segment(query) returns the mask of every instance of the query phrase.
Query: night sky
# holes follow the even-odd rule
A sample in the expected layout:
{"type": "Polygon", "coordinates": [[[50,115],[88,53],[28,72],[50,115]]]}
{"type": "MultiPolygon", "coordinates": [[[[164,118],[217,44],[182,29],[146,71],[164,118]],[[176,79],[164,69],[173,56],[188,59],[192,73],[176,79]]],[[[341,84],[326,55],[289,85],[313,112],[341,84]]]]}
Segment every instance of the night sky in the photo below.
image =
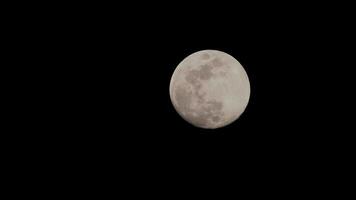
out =
{"type": "Polygon", "coordinates": [[[225,176],[264,178],[266,184],[278,174],[282,181],[285,173],[294,178],[301,177],[307,178],[307,174],[323,175],[321,168],[332,158],[340,158],[335,152],[347,146],[340,145],[345,139],[342,135],[346,128],[339,124],[346,121],[342,106],[346,100],[343,95],[352,91],[338,85],[347,85],[343,66],[350,66],[344,63],[341,44],[349,44],[343,34],[336,34],[344,31],[342,21],[335,21],[328,11],[311,6],[283,5],[285,9],[280,9],[269,3],[268,5],[238,6],[218,4],[206,4],[210,9],[192,9],[186,4],[178,6],[174,4],[161,5],[167,9],[145,9],[143,4],[140,9],[104,6],[93,9],[72,6],[63,14],[44,18],[40,14],[37,20],[23,19],[29,22],[26,30],[28,34],[24,40],[25,47],[21,51],[35,54],[20,59],[37,67],[21,70],[23,77],[32,72],[31,84],[21,85],[22,90],[28,92],[18,99],[18,105],[26,111],[24,115],[16,115],[28,122],[22,126],[37,133],[24,135],[24,141],[30,140],[37,141],[38,152],[48,152],[47,158],[62,158],[67,163],[75,163],[85,172],[84,166],[107,167],[109,174],[119,168],[144,176],[154,178],[152,174],[172,170],[177,177],[183,175],[175,172],[185,169],[191,174],[198,173],[205,178],[213,171],[215,176],[228,170],[225,176]],[[205,49],[213,49],[225,52],[237,59],[247,72],[251,87],[251,95],[247,108],[238,120],[223,128],[208,130],[194,127],[182,119],[174,109],[169,96],[169,83],[176,66],[189,54],[205,49]],[[127,14],[121,10],[132,11],[127,14]],[[24,103],[20,99],[27,99],[24,103]]]}
{"type": "MultiPolygon", "coordinates": [[[[73,118],[73,125],[79,133],[78,139],[88,139],[92,142],[113,143],[117,141],[130,144],[143,143],[144,149],[150,149],[150,145],[172,148],[176,151],[185,150],[186,146],[199,149],[199,145],[214,146],[218,148],[233,148],[233,152],[246,148],[256,151],[266,152],[270,150],[287,148],[294,153],[301,142],[307,146],[320,136],[317,132],[310,134],[309,125],[315,126],[314,115],[320,109],[321,103],[313,97],[316,92],[323,92],[320,83],[311,81],[315,72],[323,66],[316,65],[318,56],[306,38],[314,35],[305,36],[302,28],[291,25],[282,25],[277,21],[265,22],[266,18],[255,21],[236,22],[230,20],[225,23],[217,19],[211,22],[187,23],[181,25],[157,23],[144,26],[144,20],[141,28],[131,30],[125,27],[129,31],[122,33],[122,28],[100,25],[100,31],[94,31],[87,36],[84,32],[85,28],[81,29],[73,44],[67,47],[74,57],[68,60],[67,71],[71,79],[67,86],[74,98],[69,103],[70,107],[69,118],[73,118]],[[251,86],[251,97],[247,108],[239,120],[229,126],[215,130],[207,130],[196,128],[185,122],[174,110],[169,97],[169,82],[174,69],[188,54],[204,49],[214,49],[226,52],[235,57],[244,67],[249,77],[251,86]]],[[[275,150],[284,155],[286,151],[275,150]]]]}
{"type": "Polygon", "coordinates": [[[318,132],[320,122],[316,118],[324,117],[326,103],[322,100],[330,84],[328,77],[317,74],[329,72],[332,60],[328,63],[323,62],[325,56],[331,58],[328,48],[332,43],[325,43],[322,34],[325,26],[321,20],[316,28],[314,18],[303,18],[293,12],[283,11],[279,13],[263,13],[257,16],[255,11],[238,13],[226,12],[200,17],[191,12],[176,19],[175,14],[162,11],[162,15],[150,15],[128,21],[121,14],[108,12],[98,17],[90,14],[86,20],[78,16],[66,25],[67,29],[58,29],[56,36],[62,36],[53,41],[59,46],[57,54],[52,55],[58,70],[54,75],[61,81],[57,86],[65,95],[58,97],[63,99],[64,104],[59,104],[59,109],[63,114],[64,125],[58,128],[77,132],[72,136],[77,140],[85,140],[105,146],[106,142],[113,146],[116,141],[128,144],[136,144],[144,143],[144,149],[150,149],[150,145],[171,148],[175,151],[185,150],[184,145],[199,149],[199,145],[214,146],[219,149],[232,148],[233,153],[246,148],[259,152],[277,151],[282,154],[304,151],[300,146],[313,149],[316,141],[324,138],[325,134],[318,132]],[[174,110],[169,97],[169,81],[174,70],[181,60],[192,53],[203,49],[214,49],[226,52],[236,58],[245,69],[250,79],[251,89],[250,101],[243,115],[231,125],[217,130],[207,130],[196,128],[185,122],[174,110]],[[282,13],[288,20],[281,20],[282,13]]]}

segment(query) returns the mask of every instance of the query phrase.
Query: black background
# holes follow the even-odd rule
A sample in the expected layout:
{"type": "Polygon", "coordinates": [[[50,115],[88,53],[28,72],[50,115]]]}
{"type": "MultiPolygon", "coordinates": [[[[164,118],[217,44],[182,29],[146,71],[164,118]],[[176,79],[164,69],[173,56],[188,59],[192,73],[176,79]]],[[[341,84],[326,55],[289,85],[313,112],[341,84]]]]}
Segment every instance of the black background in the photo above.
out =
{"type": "Polygon", "coordinates": [[[115,169],[136,177],[159,178],[153,175],[162,175],[162,181],[166,181],[164,174],[169,174],[176,180],[196,173],[199,181],[222,176],[239,178],[250,181],[263,179],[265,184],[276,179],[281,182],[293,180],[325,180],[326,166],[332,166],[343,158],[339,152],[344,146],[343,126],[338,124],[344,121],[343,108],[336,106],[344,103],[343,94],[349,91],[338,85],[350,80],[344,76],[344,45],[349,45],[345,37],[348,32],[348,12],[338,12],[338,17],[330,11],[331,5],[289,5],[274,4],[238,5],[218,3],[201,5],[179,4],[156,5],[152,4],[135,6],[85,4],[66,6],[64,10],[54,6],[30,15],[35,17],[20,19],[22,30],[15,33],[21,46],[20,51],[28,55],[22,58],[21,62],[31,63],[28,68],[19,71],[31,81],[20,86],[24,96],[16,101],[22,114],[20,118],[27,122],[20,127],[36,132],[21,137],[35,142],[30,148],[39,150],[28,155],[40,158],[45,157],[50,164],[87,179],[86,174],[93,170],[114,177],[119,176],[115,169]],[[203,49],[214,49],[226,52],[236,58],[245,69],[250,79],[251,89],[250,101],[243,115],[231,125],[215,130],[199,129],[184,121],[174,110],[169,98],[169,84],[172,73],[181,60],[192,53],[203,49]]]}
{"type": "Polygon", "coordinates": [[[168,10],[152,14],[144,12],[135,17],[115,12],[100,11],[96,14],[91,12],[81,12],[71,15],[68,19],[55,21],[62,24],[49,29],[48,48],[58,47],[52,54],[47,63],[55,66],[49,70],[58,81],[58,88],[64,103],[60,104],[67,113],[60,113],[64,120],[71,120],[70,124],[80,132],[89,132],[90,137],[104,139],[99,132],[114,140],[123,137],[129,139],[144,139],[158,144],[166,140],[189,141],[196,142],[202,139],[222,136],[218,140],[234,141],[259,142],[256,146],[266,147],[270,144],[287,146],[319,139],[318,124],[332,108],[324,109],[330,98],[324,98],[329,87],[333,87],[328,78],[332,70],[335,42],[328,33],[329,19],[322,19],[321,14],[313,15],[314,10],[304,10],[304,15],[298,15],[299,11],[289,10],[273,10],[274,12],[247,10],[236,13],[230,9],[210,14],[202,12],[195,13],[193,9],[185,14],[168,10]],[[170,102],[168,90],[170,78],[177,64],[189,54],[204,49],[215,49],[227,52],[237,58],[246,69],[251,81],[251,100],[245,113],[237,122],[228,127],[213,131],[197,129],[184,122],[175,112],[170,102]]]}

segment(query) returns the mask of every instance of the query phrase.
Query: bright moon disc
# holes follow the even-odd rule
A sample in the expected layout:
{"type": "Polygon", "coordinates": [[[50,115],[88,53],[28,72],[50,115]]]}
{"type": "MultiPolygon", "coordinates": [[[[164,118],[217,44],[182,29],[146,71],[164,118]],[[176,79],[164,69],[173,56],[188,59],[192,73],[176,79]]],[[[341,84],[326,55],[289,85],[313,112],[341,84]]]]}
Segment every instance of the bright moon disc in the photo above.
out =
{"type": "Polygon", "coordinates": [[[245,109],[248,103],[250,95],[250,84],[247,74],[241,64],[234,58],[228,54],[217,50],[202,50],[194,53],[185,58],[176,68],[171,79],[169,92],[172,103],[174,107],[181,117],[191,124],[197,127],[211,129],[219,128],[227,125],[238,119],[245,109]]]}

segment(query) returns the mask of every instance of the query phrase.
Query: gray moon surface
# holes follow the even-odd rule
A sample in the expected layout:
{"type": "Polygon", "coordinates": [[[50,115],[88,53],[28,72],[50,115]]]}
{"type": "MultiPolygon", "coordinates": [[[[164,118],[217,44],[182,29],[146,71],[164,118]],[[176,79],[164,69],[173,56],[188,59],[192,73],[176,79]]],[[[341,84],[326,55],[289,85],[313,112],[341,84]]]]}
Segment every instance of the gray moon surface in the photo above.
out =
{"type": "Polygon", "coordinates": [[[223,127],[233,122],[240,117],[246,108],[249,101],[250,93],[250,83],[246,72],[242,66],[235,58],[224,52],[216,50],[203,50],[194,53],[186,57],[176,68],[171,78],[169,91],[172,104],[177,112],[184,120],[197,127],[209,129],[213,129],[223,127]]]}

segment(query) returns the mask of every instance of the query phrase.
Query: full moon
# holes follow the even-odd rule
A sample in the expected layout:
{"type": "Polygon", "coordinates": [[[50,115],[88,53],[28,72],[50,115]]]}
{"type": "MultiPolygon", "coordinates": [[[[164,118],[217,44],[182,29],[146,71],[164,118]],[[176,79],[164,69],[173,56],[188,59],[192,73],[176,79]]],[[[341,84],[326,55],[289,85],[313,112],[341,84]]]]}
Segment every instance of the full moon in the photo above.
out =
{"type": "Polygon", "coordinates": [[[217,50],[204,50],[193,53],[182,60],[176,68],[171,78],[169,92],[172,103],[175,109],[184,120],[197,127],[209,129],[214,129],[226,126],[238,119],[245,109],[248,103],[250,95],[250,84],[247,74],[241,64],[234,58],[228,54],[217,50]]]}

